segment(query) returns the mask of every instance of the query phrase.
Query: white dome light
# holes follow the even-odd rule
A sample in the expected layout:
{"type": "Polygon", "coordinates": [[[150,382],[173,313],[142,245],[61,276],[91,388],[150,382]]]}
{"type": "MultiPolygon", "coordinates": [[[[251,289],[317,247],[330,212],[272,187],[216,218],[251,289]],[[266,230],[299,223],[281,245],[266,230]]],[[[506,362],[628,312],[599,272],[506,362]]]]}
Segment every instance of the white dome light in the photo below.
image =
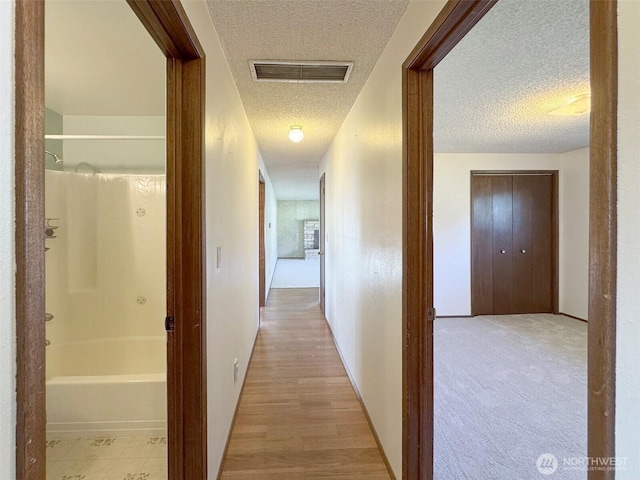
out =
{"type": "Polygon", "coordinates": [[[300,125],[293,125],[290,127],[290,131],[288,134],[289,139],[293,142],[296,143],[300,142],[304,137],[304,134],[300,125]]]}

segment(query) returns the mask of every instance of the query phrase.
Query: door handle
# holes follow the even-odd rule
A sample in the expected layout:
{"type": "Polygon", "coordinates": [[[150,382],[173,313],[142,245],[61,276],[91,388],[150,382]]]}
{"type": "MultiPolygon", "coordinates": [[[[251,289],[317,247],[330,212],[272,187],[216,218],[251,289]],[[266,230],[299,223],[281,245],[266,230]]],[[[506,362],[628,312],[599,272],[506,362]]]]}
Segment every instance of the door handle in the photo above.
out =
{"type": "Polygon", "coordinates": [[[324,254],[324,252],[320,250],[319,249],[318,254],[319,256],[324,254]]]}
{"type": "Polygon", "coordinates": [[[524,250],[523,248],[521,251],[522,254],[525,254],[526,252],[525,248],[524,250]]]}
{"type": "Polygon", "coordinates": [[[503,249],[501,250],[500,251],[501,254],[506,254],[506,250],[503,249]]]}

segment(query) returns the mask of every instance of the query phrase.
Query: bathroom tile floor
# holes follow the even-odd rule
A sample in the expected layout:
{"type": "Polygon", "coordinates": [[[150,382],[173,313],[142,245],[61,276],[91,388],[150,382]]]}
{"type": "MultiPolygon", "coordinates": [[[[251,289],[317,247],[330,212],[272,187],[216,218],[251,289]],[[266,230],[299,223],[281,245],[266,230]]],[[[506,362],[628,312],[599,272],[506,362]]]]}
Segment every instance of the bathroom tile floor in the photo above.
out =
{"type": "Polygon", "coordinates": [[[47,439],[46,451],[47,457],[47,480],[167,480],[167,446],[166,437],[152,436],[154,437],[144,437],[104,437],[88,439],[57,439],[53,438],[47,439]]]}

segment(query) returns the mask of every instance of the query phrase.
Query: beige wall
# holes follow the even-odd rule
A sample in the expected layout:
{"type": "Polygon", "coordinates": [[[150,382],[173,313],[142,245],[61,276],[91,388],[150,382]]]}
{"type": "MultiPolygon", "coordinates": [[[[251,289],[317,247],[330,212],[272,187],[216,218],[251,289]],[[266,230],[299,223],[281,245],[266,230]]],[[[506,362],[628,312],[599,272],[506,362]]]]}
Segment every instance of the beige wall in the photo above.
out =
{"type": "Polygon", "coordinates": [[[618,120],[618,259],[616,385],[616,456],[628,458],[626,470],[616,472],[616,480],[635,480],[640,478],[640,414],[638,410],[640,403],[640,304],[640,210],[640,97],[638,86],[640,75],[640,2],[636,0],[620,0],[619,4],[619,87],[618,120]]]}
{"type": "Polygon", "coordinates": [[[15,379],[15,278],[14,199],[14,67],[13,57],[14,47],[14,17],[13,2],[0,1],[0,173],[0,257],[0,333],[0,409],[0,478],[10,480],[15,478],[15,424],[16,420],[15,379]]]}
{"type": "Polygon", "coordinates": [[[278,229],[277,233],[278,245],[278,258],[305,258],[303,226],[305,220],[319,220],[319,200],[281,200],[277,202],[278,204],[278,229]]]}
{"type": "Polygon", "coordinates": [[[589,183],[589,149],[581,149],[563,154],[436,154],[434,160],[434,303],[439,316],[470,315],[471,292],[470,287],[470,171],[475,170],[559,170],[559,306],[561,312],[586,319],[587,315],[588,273],[588,205],[589,183]]]}
{"type": "Polygon", "coordinates": [[[445,3],[438,1],[415,1],[410,4],[389,43],[322,162],[319,174],[326,173],[326,313],[347,365],[359,389],[395,474],[401,477],[401,453],[402,345],[401,340],[402,222],[402,126],[401,65],[445,3]]]}

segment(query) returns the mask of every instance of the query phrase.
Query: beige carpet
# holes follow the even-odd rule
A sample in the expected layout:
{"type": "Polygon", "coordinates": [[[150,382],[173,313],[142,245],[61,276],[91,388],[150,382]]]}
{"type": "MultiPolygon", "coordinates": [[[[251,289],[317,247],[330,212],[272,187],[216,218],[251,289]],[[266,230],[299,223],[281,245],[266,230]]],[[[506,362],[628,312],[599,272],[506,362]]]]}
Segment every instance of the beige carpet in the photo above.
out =
{"type": "MultiPolygon", "coordinates": [[[[569,467],[564,461],[586,456],[587,434],[587,324],[564,316],[540,314],[534,315],[490,316],[435,320],[435,443],[434,480],[523,480],[547,478],[553,480],[585,480],[587,475],[584,467],[569,467]],[[551,474],[543,475],[536,466],[539,456],[546,453],[553,454],[557,461],[557,469],[551,474]]],[[[542,467],[553,468],[548,460],[542,467]]]]}

